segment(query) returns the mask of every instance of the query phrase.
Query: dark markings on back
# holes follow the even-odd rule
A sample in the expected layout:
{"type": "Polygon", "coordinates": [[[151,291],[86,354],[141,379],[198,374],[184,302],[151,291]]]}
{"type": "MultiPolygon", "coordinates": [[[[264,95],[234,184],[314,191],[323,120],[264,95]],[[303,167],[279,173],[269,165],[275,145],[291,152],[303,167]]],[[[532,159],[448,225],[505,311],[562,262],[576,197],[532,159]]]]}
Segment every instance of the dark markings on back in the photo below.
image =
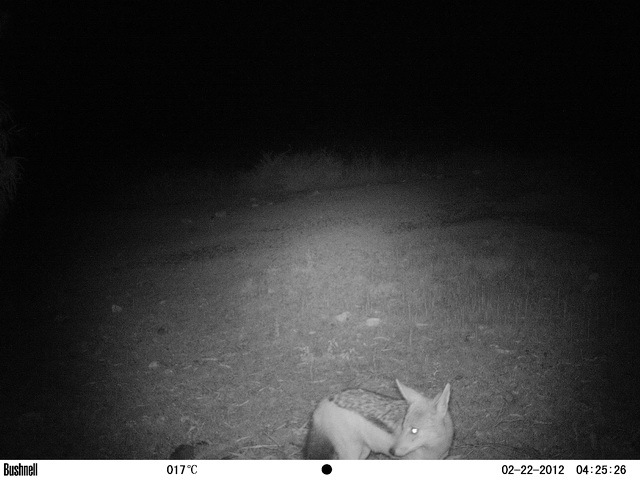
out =
{"type": "Polygon", "coordinates": [[[395,430],[400,427],[408,407],[407,401],[399,399],[361,389],[351,389],[328,397],[329,401],[340,407],[357,413],[381,429],[389,433],[394,433],[395,430]]]}

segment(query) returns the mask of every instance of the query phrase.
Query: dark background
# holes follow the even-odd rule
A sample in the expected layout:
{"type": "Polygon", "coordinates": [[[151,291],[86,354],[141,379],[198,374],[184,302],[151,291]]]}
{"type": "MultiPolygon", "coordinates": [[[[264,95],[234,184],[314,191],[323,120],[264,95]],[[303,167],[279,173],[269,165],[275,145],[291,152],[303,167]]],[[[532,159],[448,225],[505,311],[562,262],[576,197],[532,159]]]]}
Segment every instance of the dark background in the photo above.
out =
{"type": "Polygon", "coordinates": [[[638,33],[631,14],[621,4],[562,2],[533,6],[524,3],[451,7],[448,2],[427,2],[411,7],[385,3],[331,2],[67,2],[13,1],[3,7],[10,13],[1,41],[0,94],[23,131],[13,150],[28,159],[27,170],[33,178],[55,179],[58,187],[97,181],[109,172],[130,173],[156,167],[204,164],[219,168],[248,167],[262,152],[356,144],[374,148],[452,151],[471,148],[558,157],[578,169],[594,165],[613,173],[636,158],[638,78],[633,68],[637,62],[638,33]]]}
{"type": "MultiPolygon", "coordinates": [[[[450,2],[418,2],[412,8],[391,2],[216,2],[71,1],[11,0],[0,3],[0,101],[11,109],[17,127],[9,155],[23,157],[24,174],[13,209],[0,226],[0,355],[0,402],[28,412],[58,398],[49,429],[26,430],[24,441],[58,429],[56,413],[67,406],[68,386],[84,380],[70,367],[59,372],[58,359],[84,365],[85,352],[75,361],[67,342],[100,334],[104,312],[93,307],[106,301],[110,288],[98,284],[123,278],[117,268],[136,253],[136,233],[160,224],[163,212],[175,199],[135,211],[136,205],[114,206],[119,192],[149,184],[161,177],[190,179],[195,168],[224,173],[252,167],[265,152],[329,149],[383,151],[388,159],[401,158],[403,152],[417,153],[415,162],[453,158],[457,152],[473,152],[476,158],[504,158],[503,172],[523,167],[508,185],[507,193],[527,186],[537,192],[536,178],[563,192],[548,198],[572,201],[553,210],[568,213],[540,224],[593,233],[614,272],[610,297],[596,299],[635,328],[639,249],[638,154],[638,31],[633,11],[616,2],[488,2],[452,7],[450,2]],[[131,208],[135,225],[128,230],[108,222],[124,213],[116,208],[131,208]],[[529,175],[528,169],[538,167],[543,175],[529,175]],[[82,294],[62,290],[75,284],[82,294]],[[69,302],[77,316],[66,317],[69,302]]],[[[637,336],[629,334],[629,359],[611,361],[611,393],[592,401],[619,418],[620,402],[633,402],[634,368],[637,336]]],[[[159,268],[156,272],[133,270],[130,279],[143,275],[135,290],[144,292],[175,278],[159,268]]],[[[478,175],[484,187],[501,175],[478,175]]],[[[631,438],[627,421],[618,438],[631,438]]],[[[193,211],[219,208],[202,202],[193,211]]],[[[600,393],[591,380],[582,386],[600,393]]],[[[585,265],[598,266],[596,259],[585,259],[585,265]]],[[[593,410],[580,403],[581,413],[593,410]]],[[[84,444],[69,450],[84,452],[84,444]]],[[[50,447],[52,434],[43,441],[50,447]]]]}

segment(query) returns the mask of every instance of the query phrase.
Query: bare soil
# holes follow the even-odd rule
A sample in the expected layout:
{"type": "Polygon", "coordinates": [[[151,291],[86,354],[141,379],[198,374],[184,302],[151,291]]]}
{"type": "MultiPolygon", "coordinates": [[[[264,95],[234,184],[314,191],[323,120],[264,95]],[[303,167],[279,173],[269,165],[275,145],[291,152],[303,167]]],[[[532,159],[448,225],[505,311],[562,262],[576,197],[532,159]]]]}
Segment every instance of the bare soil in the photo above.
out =
{"type": "Polygon", "coordinates": [[[292,193],[252,193],[233,188],[194,200],[139,202],[113,197],[75,213],[53,216],[32,241],[39,248],[27,272],[6,288],[5,319],[12,315],[19,321],[3,335],[3,458],[108,459],[163,459],[175,454],[204,459],[300,459],[309,414],[321,398],[339,389],[359,387],[395,395],[394,378],[432,396],[452,383],[451,409],[456,430],[451,456],[469,459],[511,459],[640,458],[640,426],[636,332],[638,287],[633,246],[610,216],[597,208],[601,200],[552,174],[515,178],[487,171],[448,176],[429,176],[400,183],[292,193]]]}

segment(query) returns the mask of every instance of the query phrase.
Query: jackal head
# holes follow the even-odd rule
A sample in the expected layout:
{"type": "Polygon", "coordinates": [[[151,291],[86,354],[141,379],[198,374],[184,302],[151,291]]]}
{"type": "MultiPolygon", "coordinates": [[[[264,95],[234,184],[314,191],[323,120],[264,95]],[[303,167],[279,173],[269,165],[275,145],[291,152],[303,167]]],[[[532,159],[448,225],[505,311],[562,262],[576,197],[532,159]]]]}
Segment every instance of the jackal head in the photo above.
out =
{"type": "Polygon", "coordinates": [[[408,404],[407,412],[403,421],[402,430],[389,452],[393,456],[417,459],[440,459],[446,457],[453,439],[453,424],[448,411],[448,406],[450,395],[450,384],[446,385],[444,389],[439,395],[432,399],[426,397],[396,380],[399,391],[408,404]]]}

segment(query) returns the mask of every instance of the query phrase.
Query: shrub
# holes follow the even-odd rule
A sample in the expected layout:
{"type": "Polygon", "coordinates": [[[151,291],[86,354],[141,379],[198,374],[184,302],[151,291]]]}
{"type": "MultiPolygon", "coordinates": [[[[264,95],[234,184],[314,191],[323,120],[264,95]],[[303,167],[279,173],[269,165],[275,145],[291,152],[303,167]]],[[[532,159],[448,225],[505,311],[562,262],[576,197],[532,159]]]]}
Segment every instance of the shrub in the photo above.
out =
{"type": "Polygon", "coordinates": [[[22,175],[21,158],[10,155],[10,144],[12,136],[16,133],[16,127],[9,110],[5,105],[0,103],[0,228],[2,225],[3,221],[11,206],[15,200],[17,195],[17,187],[22,175]]]}

